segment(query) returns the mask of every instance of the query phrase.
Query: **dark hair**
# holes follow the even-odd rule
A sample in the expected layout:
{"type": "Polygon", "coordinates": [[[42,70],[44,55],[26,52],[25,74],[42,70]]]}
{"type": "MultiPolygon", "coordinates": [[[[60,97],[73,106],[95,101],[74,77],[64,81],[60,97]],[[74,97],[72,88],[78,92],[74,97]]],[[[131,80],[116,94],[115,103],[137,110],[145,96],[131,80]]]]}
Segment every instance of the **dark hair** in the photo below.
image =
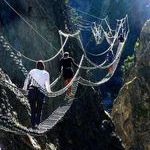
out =
{"type": "Polygon", "coordinates": [[[37,69],[41,70],[45,70],[45,65],[43,61],[42,60],[38,60],[40,61],[37,61],[36,66],[37,69]]]}
{"type": "Polygon", "coordinates": [[[65,57],[69,56],[69,52],[65,52],[64,54],[64,58],[65,57]]]}
{"type": "Polygon", "coordinates": [[[103,119],[102,124],[106,131],[107,130],[109,132],[113,132],[115,129],[115,127],[113,123],[109,120],[104,120],[103,119]]]}

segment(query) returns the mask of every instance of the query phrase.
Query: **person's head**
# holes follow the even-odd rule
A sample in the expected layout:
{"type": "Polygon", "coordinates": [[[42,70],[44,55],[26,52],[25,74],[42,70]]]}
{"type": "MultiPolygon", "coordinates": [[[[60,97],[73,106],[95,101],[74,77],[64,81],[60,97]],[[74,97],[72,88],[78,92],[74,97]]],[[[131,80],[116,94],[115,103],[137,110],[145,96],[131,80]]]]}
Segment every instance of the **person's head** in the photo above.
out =
{"type": "Polygon", "coordinates": [[[65,58],[69,57],[69,52],[64,52],[64,56],[65,58]]]}
{"type": "Polygon", "coordinates": [[[113,132],[115,129],[114,124],[109,120],[103,120],[101,126],[102,129],[107,131],[108,132],[113,132]]]}
{"type": "Polygon", "coordinates": [[[45,65],[43,61],[42,60],[38,60],[40,61],[37,61],[36,66],[37,69],[41,70],[45,70],[45,65]]]}
{"type": "Polygon", "coordinates": [[[121,32],[120,37],[123,37],[123,34],[121,32]]]}

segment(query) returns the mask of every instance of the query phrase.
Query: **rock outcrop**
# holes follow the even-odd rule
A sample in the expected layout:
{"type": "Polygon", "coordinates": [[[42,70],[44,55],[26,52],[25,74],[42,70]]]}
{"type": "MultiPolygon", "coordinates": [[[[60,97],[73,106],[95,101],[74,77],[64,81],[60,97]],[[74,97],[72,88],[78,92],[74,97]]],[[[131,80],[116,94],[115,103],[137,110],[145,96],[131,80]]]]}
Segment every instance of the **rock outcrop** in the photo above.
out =
{"type": "Polygon", "coordinates": [[[57,145],[58,150],[90,150],[119,150],[123,150],[124,148],[120,139],[115,133],[115,129],[109,117],[104,111],[101,103],[101,99],[100,97],[94,89],[86,87],[80,87],[77,93],[76,98],[73,103],[71,108],[66,115],[63,120],[59,123],[57,125],[52,132],[47,133],[48,138],[51,137],[50,141],[51,141],[57,145]],[[88,94],[91,93],[90,95],[88,94]]]}
{"type": "Polygon", "coordinates": [[[136,63],[134,67],[130,72],[129,76],[127,77],[126,78],[126,82],[122,88],[116,100],[115,100],[112,112],[113,120],[115,124],[117,131],[118,134],[120,135],[124,142],[127,150],[131,149],[134,150],[149,150],[150,148],[150,94],[150,77],[149,79],[150,71],[150,38],[150,21],[147,21],[144,26],[141,33],[140,40],[140,45],[136,52],[136,63]]]}

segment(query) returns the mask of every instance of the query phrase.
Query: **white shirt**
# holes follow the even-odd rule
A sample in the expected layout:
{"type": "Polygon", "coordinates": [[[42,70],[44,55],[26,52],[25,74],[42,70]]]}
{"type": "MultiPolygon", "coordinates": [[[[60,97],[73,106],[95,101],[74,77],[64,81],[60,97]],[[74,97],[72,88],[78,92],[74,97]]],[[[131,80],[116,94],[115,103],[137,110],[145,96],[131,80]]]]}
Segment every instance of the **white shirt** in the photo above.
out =
{"type": "Polygon", "coordinates": [[[28,85],[30,86],[34,86],[38,87],[41,86],[42,88],[47,90],[47,92],[48,92],[52,91],[50,89],[50,81],[49,77],[50,78],[49,74],[46,70],[32,69],[29,73],[24,83],[23,89],[26,90],[27,90],[28,85]]]}

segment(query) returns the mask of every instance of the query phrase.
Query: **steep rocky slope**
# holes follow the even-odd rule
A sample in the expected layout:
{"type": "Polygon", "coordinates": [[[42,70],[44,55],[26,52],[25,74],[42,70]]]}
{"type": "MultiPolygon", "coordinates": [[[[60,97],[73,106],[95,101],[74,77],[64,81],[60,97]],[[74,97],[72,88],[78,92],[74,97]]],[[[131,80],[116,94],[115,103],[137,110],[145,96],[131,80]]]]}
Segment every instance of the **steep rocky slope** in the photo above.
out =
{"type": "Polygon", "coordinates": [[[119,150],[124,149],[123,144],[122,146],[121,141],[119,138],[115,133],[115,129],[109,117],[104,111],[101,103],[101,99],[97,92],[93,89],[88,87],[84,87],[80,86],[77,93],[76,98],[73,103],[71,108],[68,112],[65,117],[56,127],[52,132],[48,133],[48,137],[51,137],[51,135],[55,135],[52,141],[58,145],[58,150],[90,150],[119,150]],[[91,93],[90,95],[88,94],[91,93]]]}
{"type": "Polygon", "coordinates": [[[126,82],[122,88],[116,100],[115,100],[112,113],[113,119],[117,129],[117,133],[121,136],[123,140],[126,145],[126,149],[141,150],[149,150],[150,148],[150,94],[150,77],[149,79],[150,71],[150,21],[147,21],[144,26],[141,33],[140,40],[140,45],[136,52],[136,65],[132,69],[128,77],[126,77],[126,82]]]}
{"type": "MultiPolygon", "coordinates": [[[[84,1],[76,0],[71,0],[69,1],[71,5],[90,14],[97,16],[101,18],[108,16],[108,19],[113,27],[116,19],[124,17],[127,13],[128,14],[130,26],[130,32],[127,47],[124,49],[126,49],[124,52],[124,57],[133,53],[134,45],[135,42],[140,33],[142,27],[144,23],[150,16],[150,8],[149,10],[150,5],[148,0],[120,0],[92,0],[94,1],[88,0],[84,1]]],[[[82,16],[85,16],[85,18],[90,20],[93,21],[94,19],[94,21],[98,20],[94,18],[87,15],[85,15],[81,13],[78,13],[82,16]]]]}

